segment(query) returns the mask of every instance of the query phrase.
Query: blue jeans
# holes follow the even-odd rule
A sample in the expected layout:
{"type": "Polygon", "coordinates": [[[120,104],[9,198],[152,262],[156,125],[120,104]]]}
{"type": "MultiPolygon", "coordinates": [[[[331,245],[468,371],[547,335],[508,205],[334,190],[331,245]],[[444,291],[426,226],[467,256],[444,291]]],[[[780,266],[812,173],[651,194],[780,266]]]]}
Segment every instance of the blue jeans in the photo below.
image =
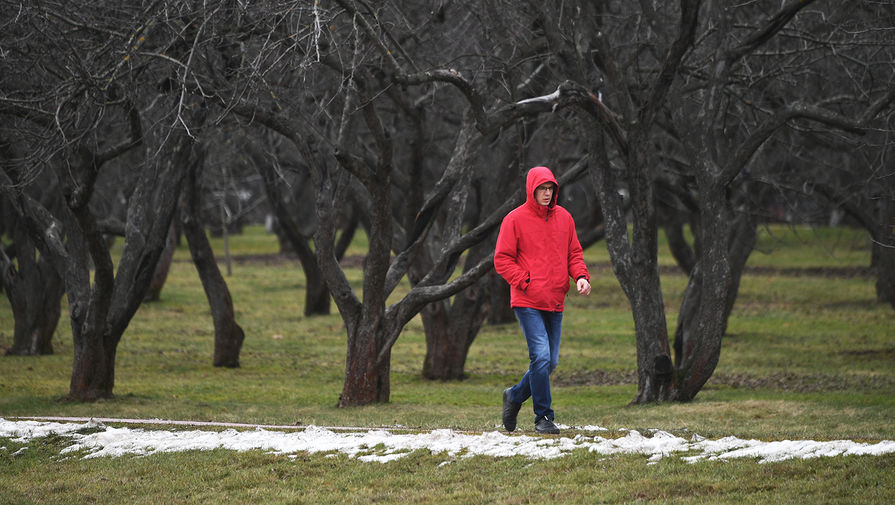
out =
{"type": "Polygon", "coordinates": [[[514,311],[522,329],[528,346],[530,361],[529,369],[524,375],[518,384],[510,388],[510,401],[521,404],[531,397],[536,421],[543,417],[554,420],[554,413],[551,408],[552,400],[550,391],[549,376],[556,367],[558,363],[561,334],[562,312],[552,312],[529,308],[522,308],[516,307],[514,311]]]}

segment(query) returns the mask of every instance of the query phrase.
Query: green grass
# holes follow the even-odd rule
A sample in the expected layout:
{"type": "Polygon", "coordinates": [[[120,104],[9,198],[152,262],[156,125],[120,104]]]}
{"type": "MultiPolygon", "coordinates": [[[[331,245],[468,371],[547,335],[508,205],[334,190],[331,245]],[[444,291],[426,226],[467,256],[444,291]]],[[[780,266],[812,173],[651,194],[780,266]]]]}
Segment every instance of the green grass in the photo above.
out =
{"type": "MultiPolygon", "coordinates": [[[[569,425],[600,425],[611,430],[660,428],[678,435],[693,433],[715,438],[891,440],[895,438],[895,323],[895,312],[875,301],[873,277],[805,274],[803,268],[854,269],[868,266],[870,253],[865,236],[851,229],[764,228],[743,282],[716,373],[693,403],[628,407],[636,392],[633,324],[628,304],[609,267],[604,245],[586,251],[586,260],[593,265],[594,291],[590,298],[570,297],[565,315],[562,356],[552,384],[557,421],[569,425]]],[[[72,364],[71,333],[64,317],[54,339],[56,355],[37,357],[0,356],[0,416],[58,416],[183,419],[266,424],[305,424],[372,427],[400,425],[418,429],[451,428],[483,432],[498,429],[500,392],[527,367],[527,354],[516,324],[485,327],[472,346],[467,364],[468,380],[454,383],[428,382],[419,376],[426,344],[418,318],[411,322],[393,350],[390,403],[359,408],[335,408],[344,375],[345,331],[339,315],[303,318],[303,277],[296,261],[241,261],[242,255],[273,255],[280,249],[275,239],[257,228],[247,228],[244,234],[230,237],[233,274],[228,277],[239,321],[247,333],[239,369],[212,368],[212,325],[202,289],[185,246],[178,250],[161,301],[141,307],[117,350],[115,398],[87,404],[65,401],[72,364]]],[[[478,457],[450,461],[447,456],[422,452],[385,464],[360,462],[343,455],[299,455],[296,459],[263,453],[216,451],[88,460],[58,455],[67,439],[48,436],[14,457],[21,444],[0,439],[0,503],[531,503],[891,503],[895,495],[892,456],[831,458],[763,464],[750,460],[688,464],[671,457],[649,466],[644,456],[601,456],[582,452],[551,461],[478,457]]],[[[671,333],[685,280],[679,273],[665,273],[662,280],[671,333]]],[[[12,317],[5,296],[0,302],[0,352],[11,345],[12,317]]],[[[360,236],[349,254],[360,254],[365,237],[360,236]]],[[[520,416],[521,428],[529,428],[527,405],[520,416]]],[[[361,273],[350,270],[349,277],[359,290],[361,273]]],[[[662,265],[673,265],[662,245],[662,265]]],[[[216,251],[222,251],[221,239],[213,240],[216,251]]]]}

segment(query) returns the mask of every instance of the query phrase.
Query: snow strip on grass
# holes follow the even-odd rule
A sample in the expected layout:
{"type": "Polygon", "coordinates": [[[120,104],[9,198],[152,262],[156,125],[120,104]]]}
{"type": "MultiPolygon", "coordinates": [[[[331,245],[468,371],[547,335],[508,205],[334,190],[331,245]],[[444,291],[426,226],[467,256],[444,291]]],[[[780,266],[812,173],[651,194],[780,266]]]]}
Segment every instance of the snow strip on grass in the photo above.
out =
{"type": "MultiPolygon", "coordinates": [[[[246,430],[228,429],[221,431],[192,430],[174,431],[110,427],[98,421],[75,422],[11,421],[0,418],[0,438],[7,438],[19,443],[27,443],[33,439],[54,435],[69,437],[73,443],[62,450],[62,454],[83,454],[84,458],[112,457],[198,450],[224,449],[238,451],[261,450],[293,457],[298,453],[343,453],[360,461],[385,463],[405,456],[416,450],[425,450],[455,458],[479,456],[501,457],[522,456],[531,459],[550,459],[565,456],[576,450],[585,450],[602,455],[637,454],[648,456],[650,464],[675,454],[690,463],[706,460],[728,460],[738,458],[751,458],[765,463],[797,458],[803,459],[844,455],[878,455],[895,453],[895,441],[886,440],[875,443],[861,443],[847,440],[825,441],[799,440],[770,442],[729,437],[711,440],[695,435],[688,440],[657,429],[647,436],[631,429],[618,439],[578,434],[573,437],[544,437],[525,435],[509,435],[496,431],[473,434],[441,429],[425,433],[402,434],[380,429],[355,432],[337,432],[331,429],[313,426],[290,432],[258,428],[246,430]]],[[[597,426],[573,428],[584,431],[605,431],[597,426]]]]}

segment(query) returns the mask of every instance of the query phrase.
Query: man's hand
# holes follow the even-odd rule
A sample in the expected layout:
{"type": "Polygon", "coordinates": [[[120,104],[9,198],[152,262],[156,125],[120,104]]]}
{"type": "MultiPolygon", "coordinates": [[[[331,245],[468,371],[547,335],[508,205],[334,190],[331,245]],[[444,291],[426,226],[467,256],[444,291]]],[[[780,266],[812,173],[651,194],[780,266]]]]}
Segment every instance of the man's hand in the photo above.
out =
{"type": "Polygon", "coordinates": [[[583,296],[588,296],[591,291],[591,286],[588,280],[584,278],[579,278],[576,284],[577,286],[578,293],[583,296]]]}

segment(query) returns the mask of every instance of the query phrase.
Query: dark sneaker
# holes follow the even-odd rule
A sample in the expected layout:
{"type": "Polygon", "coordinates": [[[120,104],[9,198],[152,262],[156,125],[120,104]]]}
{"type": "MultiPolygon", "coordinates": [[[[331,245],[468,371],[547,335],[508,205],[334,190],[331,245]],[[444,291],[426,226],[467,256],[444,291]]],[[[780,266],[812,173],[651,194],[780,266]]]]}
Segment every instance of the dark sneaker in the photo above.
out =
{"type": "Polygon", "coordinates": [[[553,421],[545,417],[543,417],[535,422],[535,431],[540,434],[559,434],[560,431],[553,421]]]}
{"type": "Polygon", "coordinates": [[[513,402],[510,399],[510,388],[506,388],[503,392],[502,398],[503,402],[502,415],[502,421],[504,426],[507,431],[511,432],[515,430],[517,423],[517,416],[522,404],[513,402]]]}

